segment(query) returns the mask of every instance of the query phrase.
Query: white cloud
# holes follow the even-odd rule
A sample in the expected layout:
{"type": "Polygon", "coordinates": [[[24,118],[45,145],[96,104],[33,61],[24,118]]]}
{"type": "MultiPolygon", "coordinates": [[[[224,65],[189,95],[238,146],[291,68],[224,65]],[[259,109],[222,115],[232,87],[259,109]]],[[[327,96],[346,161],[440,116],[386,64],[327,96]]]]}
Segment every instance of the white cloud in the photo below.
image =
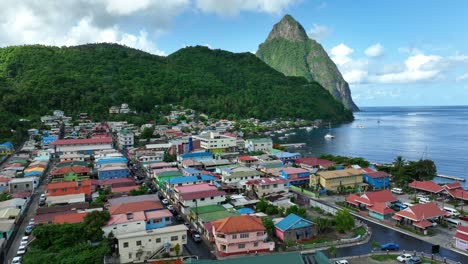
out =
{"type": "Polygon", "coordinates": [[[351,61],[350,55],[355,51],[344,44],[342,43],[332,48],[330,54],[331,52],[331,58],[337,65],[342,66],[351,61]]]}
{"type": "Polygon", "coordinates": [[[320,40],[326,37],[330,34],[331,30],[331,29],[326,26],[323,25],[313,24],[312,28],[308,31],[308,33],[309,37],[313,39],[320,40]]]}
{"type": "Polygon", "coordinates": [[[204,12],[213,13],[220,15],[230,15],[228,16],[236,15],[242,11],[260,12],[264,13],[279,14],[281,13],[291,5],[299,1],[296,0],[196,0],[195,4],[197,8],[204,12]]]}
{"type": "Polygon", "coordinates": [[[461,75],[456,78],[456,81],[463,81],[468,79],[468,73],[464,73],[466,74],[461,75]]]}
{"type": "Polygon", "coordinates": [[[384,49],[383,47],[379,42],[368,47],[364,52],[367,56],[372,57],[378,57],[382,55],[383,55],[384,49]]]}

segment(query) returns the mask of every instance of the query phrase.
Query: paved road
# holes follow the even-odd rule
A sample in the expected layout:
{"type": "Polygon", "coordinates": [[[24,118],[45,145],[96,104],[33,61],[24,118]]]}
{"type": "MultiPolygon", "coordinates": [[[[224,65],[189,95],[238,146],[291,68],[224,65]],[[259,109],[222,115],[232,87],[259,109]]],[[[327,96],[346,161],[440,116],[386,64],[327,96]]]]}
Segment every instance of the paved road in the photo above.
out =
{"type": "Polygon", "coordinates": [[[201,259],[215,259],[215,257],[211,252],[209,247],[205,244],[207,242],[195,243],[193,240],[189,234],[189,236],[187,242],[187,243],[184,247],[187,253],[191,255],[196,255],[201,259]]]}

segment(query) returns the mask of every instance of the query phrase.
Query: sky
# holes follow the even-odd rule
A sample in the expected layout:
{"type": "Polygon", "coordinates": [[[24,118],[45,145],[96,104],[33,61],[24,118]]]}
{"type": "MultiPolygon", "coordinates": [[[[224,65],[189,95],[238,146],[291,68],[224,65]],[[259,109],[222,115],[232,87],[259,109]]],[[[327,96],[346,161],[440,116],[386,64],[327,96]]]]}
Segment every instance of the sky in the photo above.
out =
{"type": "Polygon", "coordinates": [[[347,0],[76,0],[51,0],[47,1],[29,0],[0,0],[0,47],[13,45],[38,44],[65,46],[103,42],[115,42],[159,55],[165,56],[186,46],[201,45],[236,52],[254,52],[266,38],[273,25],[286,14],[292,15],[306,30],[310,37],[320,42],[337,65],[351,89],[353,98],[358,106],[411,106],[444,105],[468,105],[468,24],[468,1],[456,0],[448,2],[433,0],[393,1],[347,0]]]}

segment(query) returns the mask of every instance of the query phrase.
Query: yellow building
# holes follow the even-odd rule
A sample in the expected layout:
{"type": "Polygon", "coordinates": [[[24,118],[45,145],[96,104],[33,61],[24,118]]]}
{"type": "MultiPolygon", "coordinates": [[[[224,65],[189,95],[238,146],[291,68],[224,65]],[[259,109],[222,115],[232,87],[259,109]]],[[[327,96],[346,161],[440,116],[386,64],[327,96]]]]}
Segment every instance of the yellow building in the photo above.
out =
{"type": "MultiPolygon", "coordinates": [[[[348,187],[356,187],[363,182],[362,171],[357,169],[346,169],[342,170],[338,170],[319,172],[317,174],[320,183],[323,188],[327,190],[337,190],[339,186],[348,187]]],[[[313,181],[311,177],[311,182],[313,181]]],[[[313,175],[310,176],[314,177],[313,175]]]]}

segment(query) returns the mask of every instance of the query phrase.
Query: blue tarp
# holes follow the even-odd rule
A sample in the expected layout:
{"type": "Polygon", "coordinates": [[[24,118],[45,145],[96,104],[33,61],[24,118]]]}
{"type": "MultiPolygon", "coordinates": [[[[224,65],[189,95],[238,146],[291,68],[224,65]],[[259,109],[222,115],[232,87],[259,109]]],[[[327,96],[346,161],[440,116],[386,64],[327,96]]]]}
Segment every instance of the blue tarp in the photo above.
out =
{"type": "Polygon", "coordinates": [[[250,214],[254,214],[256,212],[253,209],[249,208],[241,208],[236,211],[238,212],[242,215],[250,214]]]}

